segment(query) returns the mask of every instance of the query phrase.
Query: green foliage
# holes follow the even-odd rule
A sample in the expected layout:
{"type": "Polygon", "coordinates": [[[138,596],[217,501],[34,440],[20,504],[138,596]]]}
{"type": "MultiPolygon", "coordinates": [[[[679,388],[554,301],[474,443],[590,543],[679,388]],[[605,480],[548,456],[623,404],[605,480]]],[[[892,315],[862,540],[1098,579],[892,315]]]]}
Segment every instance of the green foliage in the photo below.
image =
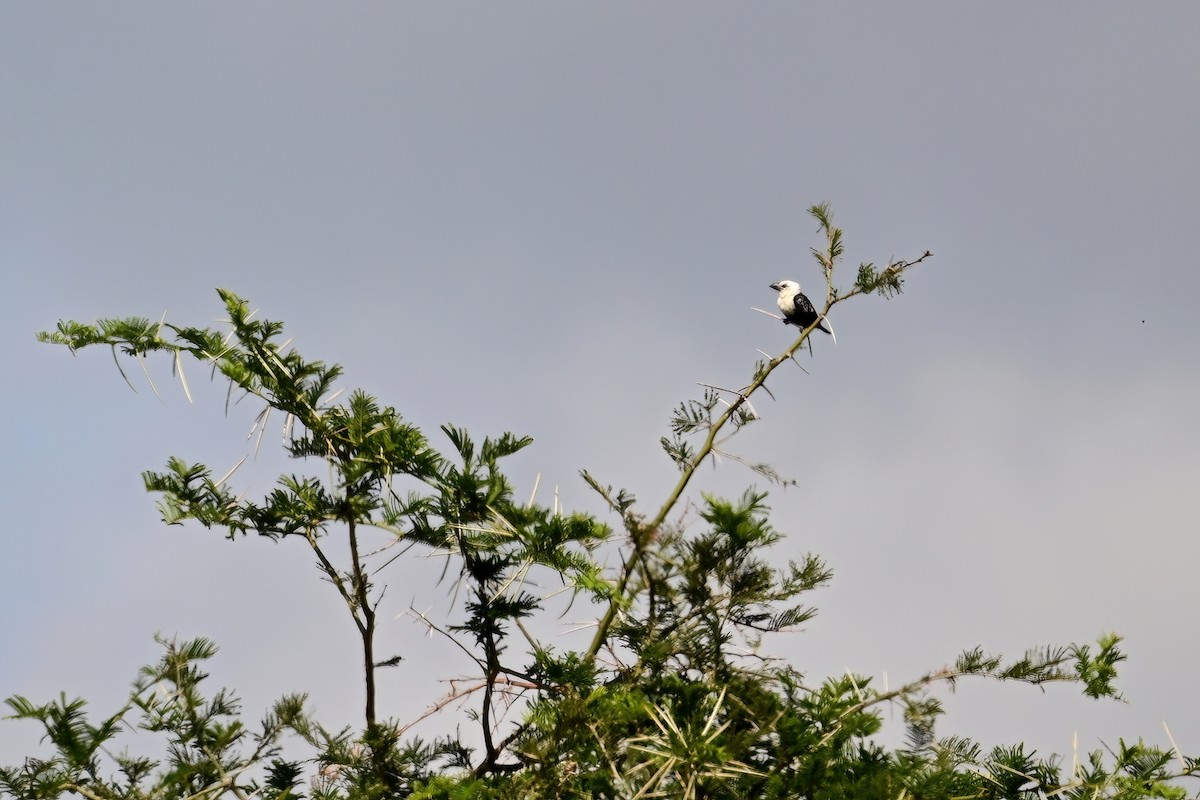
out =
{"type": "Polygon", "coordinates": [[[826,237],[825,249],[812,248],[811,252],[825,273],[827,281],[831,281],[833,271],[844,253],[843,231],[832,224],[833,215],[828,202],[809,207],[809,212],[812,217],[817,220],[820,232],[826,237]]]}
{"type": "Polygon", "coordinates": [[[208,676],[200,667],[218,651],[212,643],[202,638],[184,642],[158,639],[165,652],[159,663],[142,668],[125,706],[93,725],[89,720],[84,700],[67,701],[66,696],[40,706],[18,696],[6,700],[14,718],[36,721],[56,750],[48,759],[28,758],[21,767],[0,768],[0,792],[22,799],[56,798],[72,792],[91,798],[177,798],[260,793],[262,797],[284,797],[280,782],[292,773],[289,766],[278,758],[280,738],[290,722],[302,713],[303,696],[283,697],[255,731],[241,722],[239,703],[235,695],[223,689],[206,698],[201,688],[208,676]],[[126,725],[158,736],[167,755],[163,761],[110,751],[110,745],[126,725]],[[270,778],[262,783],[246,773],[249,767],[265,767],[270,778]]]}
{"type": "Polygon", "coordinates": [[[889,299],[903,292],[903,285],[904,273],[908,268],[931,256],[930,252],[926,251],[921,257],[911,262],[903,261],[892,261],[881,270],[876,268],[873,263],[865,262],[860,264],[854,286],[855,292],[864,294],[875,293],[889,299]]]}
{"type": "Polygon", "coordinates": [[[903,292],[903,282],[899,272],[888,267],[881,271],[876,269],[872,263],[861,263],[859,268],[855,284],[855,289],[863,293],[877,293],[888,299],[903,292]]]}
{"type": "MultiPolygon", "coordinates": [[[[62,323],[38,339],[77,350],[107,345],[128,383],[121,359],[164,355],[190,398],[183,364],[194,359],[228,381],[229,391],[263,403],[255,427],[260,439],[274,411],[282,417],[286,452],[299,464],[260,499],[248,499],[208,468],[178,457],[143,477],[167,524],[198,523],[235,539],[252,533],[308,548],[360,636],[365,703],[362,726],[331,731],[307,714],[302,696],[283,697],[256,727],[243,722],[237,697],[223,689],[207,695],[203,665],[217,653],[211,642],[162,640],[163,659],[141,671],[125,706],[92,722],[81,699],[38,704],[17,695],[7,701],[12,717],[40,726],[53,754],[0,770],[0,797],[29,798],[307,798],[333,800],[504,798],[1006,798],[1183,798],[1185,777],[1200,777],[1200,760],[1138,742],[1091,754],[1072,772],[1017,745],[993,747],[937,732],[944,711],[935,691],[965,678],[1033,684],[1071,683],[1091,698],[1117,698],[1116,667],[1125,657],[1115,633],[1088,645],[1045,646],[1009,660],[973,647],[947,666],[885,692],[851,672],[812,683],[796,667],[763,655],[766,639],[799,629],[817,613],[807,595],[831,581],[831,570],[815,554],[781,565],[773,548],[784,536],[770,524],[765,493],[751,489],[736,500],[687,494],[692,476],[707,459],[729,458],[773,483],[789,484],[772,468],[729,452],[728,437],[759,418],[750,399],[807,340],[807,331],[779,356],[755,364],[750,385],[734,390],[713,387],[677,406],[661,443],[680,475],[657,513],[645,512],[631,493],[602,483],[584,470],[580,474],[618,521],[616,530],[594,515],[515,501],[503,460],[532,444],[530,438],[508,433],[479,440],[451,424],[441,427],[444,452],[394,409],[357,389],[338,402],[341,367],[307,360],[281,340],[283,325],[254,317],[244,300],[221,289],[229,330],[179,326],[137,318],[62,323]],[[466,719],[474,728],[443,739],[404,738],[409,725],[378,718],[374,671],[420,658],[414,653],[375,655],[376,613],[386,563],[378,553],[393,544],[444,556],[460,602],[447,620],[420,619],[474,661],[478,676],[429,705],[474,704],[466,719]],[[538,575],[601,607],[588,648],[556,648],[534,637],[526,623],[557,610],[538,575]],[[888,749],[878,743],[885,706],[902,710],[907,746],[888,749]],[[132,730],[153,739],[163,755],[151,758],[119,749],[132,730]]],[[[834,283],[846,242],[826,203],[809,209],[825,242],[813,251],[828,283],[824,312],[862,293],[899,294],[905,272],[931,255],[877,269],[864,262],[850,288],[834,283]]]]}

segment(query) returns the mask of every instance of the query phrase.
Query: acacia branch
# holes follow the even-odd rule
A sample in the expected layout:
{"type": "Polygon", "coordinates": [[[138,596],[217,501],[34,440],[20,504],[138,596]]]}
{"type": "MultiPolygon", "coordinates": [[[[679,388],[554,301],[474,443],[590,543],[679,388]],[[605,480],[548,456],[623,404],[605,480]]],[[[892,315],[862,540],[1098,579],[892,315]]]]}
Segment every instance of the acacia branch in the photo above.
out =
{"type": "MultiPolygon", "coordinates": [[[[643,526],[644,535],[633,537],[633,548],[622,564],[621,573],[608,607],[598,626],[597,630],[585,656],[589,660],[593,660],[603,645],[609,630],[615,618],[633,572],[632,568],[635,562],[640,562],[644,547],[649,543],[679,501],[696,471],[713,450],[719,433],[742,405],[748,402],[749,398],[781,363],[791,358],[793,353],[805,342],[820,320],[804,329],[798,339],[782,354],[772,359],[758,376],[746,387],[709,428],[704,442],[683,471],[674,488],[652,521],[643,526]]],[[[827,302],[825,314],[832,304],[827,302]]]]}
{"type": "Polygon", "coordinates": [[[368,728],[376,723],[376,691],[375,680],[374,640],[376,612],[370,601],[368,591],[368,578],[359,556],[356,522],[353,514],[350,491],[347,491],[347,512],[348,534],[352,563],[353,584],[358,611],[354,614],[359,630],[362,643],[365,691],[365,720],[368,728]]]}
{"type": "Polygon", "coordinates": [[[311,548],[317,557],[321,571],[326,574],[337,589],[351,613],[357,628],[361,634],[365,630],[362,621],[355,612],[356,600],[347,588],[341,575],[318,544],[314,530],[310,529],[306,534],[306,538],[311,548]]]}
{"type": "MultiPolygon", "coordinates": [[[[438,713],[456,701],[464,699],[486,687],[486,680],[480,680],[461,688],[455,686],[457,681],[450,681],[452,688],[447,694],[440,698],[423,711],[419,716],[410,722],[395,729],[400,736],[426,719],[438,713]]],[[[500,675],[495,683],[517,688],[523,690],[536,689],[541,688],[531,682],[512,680],[500,675]]],[[[498,746],[501,750],[509,743],[507,739],[498,746]]]]}
{"type": "MultiPolygon", "coordinates": [[[[746,388],[742,390],[715,422],[710,425],[705,439],[683,471],[675,486],[654,518],[632,533],[633,548],[623,562],[613,595],[585,656],[590,661],[594,659],[603,645],[625,595],[635,564],[641,563],[643,549],[654,539],[657,532],[678,503],[700,465],[713,453],[720,432],[758,389],[762,388],[774,370],[787,360],[794,360],[794,353],[807,342],[811,334],[833,307],[865,291],[858,286],[842,296],[835,296],[831,287],[823,308],[815,322],[804,329],[792,345],[770,361],[746,388]]],[[[932,256],[931,251],[926,251],[916,260],[891,263],[883,272],[901,273],[932,256]]],[[[834,238],[830,232],[830,250],[822,260],[827,280],[832,288],[832,269],[835,259],[833,248],[834,238]]]]}

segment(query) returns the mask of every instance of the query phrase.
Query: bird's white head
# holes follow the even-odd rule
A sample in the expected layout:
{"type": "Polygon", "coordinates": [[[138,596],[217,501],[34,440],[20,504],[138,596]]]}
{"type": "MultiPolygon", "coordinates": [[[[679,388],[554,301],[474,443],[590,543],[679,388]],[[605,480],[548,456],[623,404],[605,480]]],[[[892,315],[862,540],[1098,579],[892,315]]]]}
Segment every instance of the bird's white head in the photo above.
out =
{"type": "Polygon", "coordinates": [[[771,284],[770,288],[778,291],[777,305],[786,318],[793,313],[795,306],[795,297],[801,293],[800,285],[796,282],[791,280],[782,280],[778,282],[771,284]]]}

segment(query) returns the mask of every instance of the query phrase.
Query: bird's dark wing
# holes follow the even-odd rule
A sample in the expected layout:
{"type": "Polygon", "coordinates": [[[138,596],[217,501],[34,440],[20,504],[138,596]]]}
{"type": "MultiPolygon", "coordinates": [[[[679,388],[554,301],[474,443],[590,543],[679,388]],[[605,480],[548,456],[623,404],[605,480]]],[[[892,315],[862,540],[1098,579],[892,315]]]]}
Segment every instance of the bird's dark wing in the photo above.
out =
{"type": "Polygon", "coordinates": [[[794,298],[794,303],[795,313],[800,314],[815,314],[815,308],[807,296],[802,293],[797,293],[794,298]]]}
{"type": "Polygon", "coordinates": [[[828,334],[832,333],[823,323],[820,316],[807,296],[802,293],[797,293],[793,300],[794,309],[784,321],[798,327],[805,328],[815,323],[818,329],[828,334]]]}

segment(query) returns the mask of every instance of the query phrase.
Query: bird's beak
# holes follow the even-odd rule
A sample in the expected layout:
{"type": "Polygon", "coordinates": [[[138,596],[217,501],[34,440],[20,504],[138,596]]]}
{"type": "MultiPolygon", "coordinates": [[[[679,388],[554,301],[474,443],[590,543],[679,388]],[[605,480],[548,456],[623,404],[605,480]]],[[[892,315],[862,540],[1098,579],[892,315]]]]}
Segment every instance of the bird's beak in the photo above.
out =
{"type": "Polygon", "coordinates": [[[780,287],[778,283],[774,283],[768,287],[776,291],[780,291],[780,287]]]}

